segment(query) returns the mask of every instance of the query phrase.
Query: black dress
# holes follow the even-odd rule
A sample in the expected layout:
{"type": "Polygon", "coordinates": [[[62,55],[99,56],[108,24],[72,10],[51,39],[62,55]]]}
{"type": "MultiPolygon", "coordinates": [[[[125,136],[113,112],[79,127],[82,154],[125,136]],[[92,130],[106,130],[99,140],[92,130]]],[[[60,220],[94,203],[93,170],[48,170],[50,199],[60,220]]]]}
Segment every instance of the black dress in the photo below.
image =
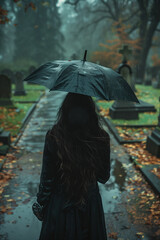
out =
{"type": "MultiPolygon", "coordinates": [[[[37,194],[37,200],[39,204],[45,206],[44,217],[43,221],[40,235],[39,240],[106,240],[107,238],[105,223],[104,214],[102,203],[97,182],[91,184],[88,190],[87,200],[85,205],[75,206],[73,202],[66,199],[62,186],[58,182],[58,177],[57,164],[58,160],[57,149],[57,145],[55,140],[50,141],[47,133],[45,140],[45,143],[43,155],[43,162],[40,181],[39,187],[39,191],[37,194]]],[[[101,166],[101,171],[97,171],[97,181],[103,183],[107,182],[110,176],[110,147],[108,144],[108,157],[102,161],[104,166],[101,166]]],[[[103,157],[103,151],[101,157],[103,157]]]]}

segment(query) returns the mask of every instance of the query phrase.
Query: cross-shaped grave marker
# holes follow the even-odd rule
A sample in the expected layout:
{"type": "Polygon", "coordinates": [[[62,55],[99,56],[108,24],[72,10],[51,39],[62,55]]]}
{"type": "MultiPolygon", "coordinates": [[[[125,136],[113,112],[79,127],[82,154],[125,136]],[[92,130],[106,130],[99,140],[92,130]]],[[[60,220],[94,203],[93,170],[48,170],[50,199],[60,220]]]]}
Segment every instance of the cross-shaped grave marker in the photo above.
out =
{"type": "Polygon", "coordinates": [[[128,61],[129,57],[132,53],[132,50],[128,48],[128,45],[123,45],[123,48],[119,50],[119,53],[123,55],[123,59],[122,62],[125,63],[128,61]]]}

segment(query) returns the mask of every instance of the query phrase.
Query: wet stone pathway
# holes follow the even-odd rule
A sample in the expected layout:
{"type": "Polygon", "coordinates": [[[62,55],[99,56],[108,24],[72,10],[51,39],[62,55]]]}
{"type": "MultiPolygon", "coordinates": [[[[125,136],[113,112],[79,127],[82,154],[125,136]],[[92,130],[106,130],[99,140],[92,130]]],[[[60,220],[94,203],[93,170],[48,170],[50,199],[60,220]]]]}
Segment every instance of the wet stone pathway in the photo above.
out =
{"type": "MultiPolygon", "coordinates": [[[[18,144],[21,149],[23,149],[20,157],[10,165],[10,163],[4,167],[13,169],[14,176],[9,180],[9,184],[5,188],[0,206],[2,205],[11,210],[7,213],[0,214],[0,240],[38,240],[41,226],[41,222],[33,215],[31,207],[36,198],[40,176],[43,148],[46,131],[52,127],[56,118],[57,111],[66,94],[57,92],[52,92],[45,95],[40,101],[29,122],[18,144]]],[[[102,201],[105,215],[106,227],[109,240],[113,239],[126,240],[135,240],[139,239],[150,240],[159,240],[153,235],[157,231],[157,227],[149,226],[140,221],[136,224],[129,211],[136,203],[138,197],[138,193],[144,191],[152,191],[150,187],[144,180],[141,182],[141,186],[137,186],[134,194],[132,194],[129,188],[131,184],[131,179],[135,177],[141,178],[141,174],[133,165],[130,161],[122,146],[119,145],[105,125],[104,128],[110,135],[111,139],[111,176],[108,182],[104,185],[99,183],[100,192],[102,197],[102,201]]],[[[143,210],[141,208],[139,215],[143,214],[143,210]]]]}
{"type": "Polygon", "coordinates": [[[36,110],[33,115],[22,136],[17,146],[24,147],[26,151],[35,152],[41,151],[43,150],[45,135],[47,131],[48,130],[52,127],[56,119],[58,109],[66,95],[66,93],[56,91],[54,92],[48,92],[46,96],[42,98],[40,102],[38,104],[36,110]]]}

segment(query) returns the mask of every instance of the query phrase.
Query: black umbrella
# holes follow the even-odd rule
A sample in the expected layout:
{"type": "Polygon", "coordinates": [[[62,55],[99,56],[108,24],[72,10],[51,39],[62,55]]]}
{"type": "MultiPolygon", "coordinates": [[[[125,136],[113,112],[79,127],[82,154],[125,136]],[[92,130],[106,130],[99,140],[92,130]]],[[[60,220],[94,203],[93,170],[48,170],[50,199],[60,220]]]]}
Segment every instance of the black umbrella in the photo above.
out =
{"type": "Polygon", "coordinates": [[[34,83],[45,86],[50,89],[50,91],[56,90],[61,91],[77,93],[95,97],[106,100],[121,100],[126,101],[139,102],[133,91],[126,81],[121,75],[109,68],[90,62],[86,62],[86,55],[87,51],[85,51],[84,58],[83,60],[75,60],[71,61],[59,60],[54,61],[45,63],[37,69],[26,78],[23,80],[32,83],[34,83]]]}

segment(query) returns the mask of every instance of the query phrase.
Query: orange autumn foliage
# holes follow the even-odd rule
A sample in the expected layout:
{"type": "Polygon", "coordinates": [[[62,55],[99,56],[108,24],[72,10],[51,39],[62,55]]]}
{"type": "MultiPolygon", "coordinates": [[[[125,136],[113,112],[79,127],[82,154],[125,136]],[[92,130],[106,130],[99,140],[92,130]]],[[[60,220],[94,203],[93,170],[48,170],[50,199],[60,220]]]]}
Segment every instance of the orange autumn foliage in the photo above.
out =
{"type": "Polygon", "coordinates": [[[132,59],[128,61],[128,64],[132,66],[136,64],[137,64],[136,55],[136,51],[140,50],[141,48],[139,42],[140,44],[140,39],[130,39],[126,31],[131,26],[123,24],[121,20],[120,21],[113,23],[112,31],[115,37],[113,40],[108,39],[105,44],[101,43],[99,45],[105,49],[101,51],[97,51],[93,52],[92,61],[97,62],[102,65],[116,69],[122,61],[122,56],[119,52],[119,51],[123,46],[124,45],[128,45],[129,48],[132,49],[132,53],[133,57],[132,59]]]}

